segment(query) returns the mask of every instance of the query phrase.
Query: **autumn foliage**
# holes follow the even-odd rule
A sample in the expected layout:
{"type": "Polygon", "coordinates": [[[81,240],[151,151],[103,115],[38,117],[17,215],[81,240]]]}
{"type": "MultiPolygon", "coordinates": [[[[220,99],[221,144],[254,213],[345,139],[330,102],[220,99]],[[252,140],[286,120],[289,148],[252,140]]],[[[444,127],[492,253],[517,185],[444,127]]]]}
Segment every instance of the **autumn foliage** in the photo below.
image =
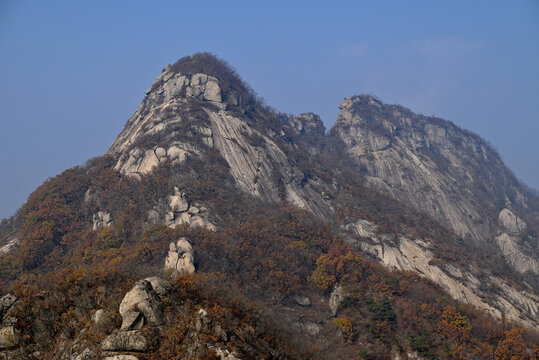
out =
{"type": "MultiPolygon", "coordinates": [[[[90,322],[91,313],[105,308],[109,315],[105,329],[89,328],[88,337],[96,343],[119,326],[118,306],[124,294],[141,278],[154,275],[167,276],[162,271],[169,243],[183,236],[187,237],[195,250],[197,276],[179,277],[165,303],[167,320],[149,355],[153,359],[181,358],[192,341],[197,312],[202,307],[208,311],[209,317],[227,333],[226,341],[217,339],[212,331],[201,332],[197,341],[233,349],[242,358],[256,358],[273,350],[274,358],[354,358],[385,359],[412,351],[427,359],[525,359],[537,357],[537,335],[506,322],[501,322],[472,307],[455,303],[437,286],[413,273],[390,271],[362,255],[339,236],[337,231],[307,212],[284,203],[268,208],[248,198],[234,198],[227,189],[231,183],[221,162],[217,161],[212,166],[189,162],[180,170],[164,165],[153,174],[139,181],[121,176],[112,169],[112,160],[106,157],[93,160],[87,167],[71,169],[46,182],[31,195],[20,215],[20,247],[10,255],[0,258],[0,293],[12,292],[22,299],[17,315],[17,325],[27,348],[41,351],[45,358],[57,350],[57,338],[74,339],[90,322]],[[221,227],[217,232],[184,226],[173,229],[147,222],[147,212],[172,190],[176,180],[190,185],[186,188],[189,197],[215,208],[211,212],[221,227]],[[337,283],[343,287],[344,296],[338,308],[336,318],[331,318],[327,305],[329,294],[337,283]],[[110,227],[92,229],[92,215],[99,210],[109,211],[115,219],[110,227]],[[320,328],[314,338],[294,326],[305,318],[320,328]],[[307,307],[298,305],[293,298],[297,295],[307,296],[312,304],[307,307]],[[286,308],[294,310],[300,320],[290,321],[286,308]],[[317,344],[319,338],[332,345],[323,348],[317,344]]],[[[362,210],[350,205],[350,209],[339,209],[339,216],[351,216],[362,210]]],[[[352,184],[341,195],[345,204],[350,194],[362,190],[352,184]]]]}

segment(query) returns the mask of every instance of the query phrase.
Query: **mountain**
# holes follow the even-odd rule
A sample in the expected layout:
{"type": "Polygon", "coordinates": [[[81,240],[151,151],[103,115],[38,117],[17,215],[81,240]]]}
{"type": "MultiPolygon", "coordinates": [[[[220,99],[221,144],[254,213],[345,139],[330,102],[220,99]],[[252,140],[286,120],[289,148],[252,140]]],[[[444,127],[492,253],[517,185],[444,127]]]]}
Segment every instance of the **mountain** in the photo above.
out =
{"type": "Polygon", "coordinates": [[[0,299],[0,358],[57,359],[133,359],[368,358],[530,358],[537,355],[539,299],[538,262],[539,199],[507,169],[496,152],[482,138],[441,119],[419,115],[401,106],[385,104],[370,94],[344,99],[335,125],[327,132],[319,116],[309,113],[294,116],[280,113],[265,104],[227,63],[205,52],[189,56],[167,66],[147,90],[144,100],[104,156],[89,160],[85,166],[67,170],[38,188],[16,215],[0,224],[0,299]]]}

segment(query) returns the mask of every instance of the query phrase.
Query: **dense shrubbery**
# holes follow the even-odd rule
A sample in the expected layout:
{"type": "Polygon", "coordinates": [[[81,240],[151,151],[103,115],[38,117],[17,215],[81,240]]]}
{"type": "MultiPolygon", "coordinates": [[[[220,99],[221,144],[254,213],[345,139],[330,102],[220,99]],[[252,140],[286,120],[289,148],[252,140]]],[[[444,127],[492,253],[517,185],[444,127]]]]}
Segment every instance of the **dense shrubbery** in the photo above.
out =
{"type": "MultiPolygon", "coordinates": [[[[485,358],[529,355],[530,339],[509,325],[497,322],[470,306],[457,307],[455,302],[447,300],[439,288],[411,273],[389,272],[380,266],[360,257],[325,225],[306,212],[290,207],[285,206],[272,210],[260,210],[216,233],[198,228],[179,227],[172,229],[157,225],[145,227],[141,216],[135,222],[119,221],[110,228],[90,230],[80,222],[78,227],[63,229],[58,221],[63,251],[52,251],[41,264],[35,264],[32,272],[23,272],[11,289],[25,301],[18,314],[25,344],[52,344],[47,340],[61,336],[73,339],[88,322],[89,316],[96,308],[105,308],[112,314],[109,331],[118,325],[117,307],[123,295],[137,279],[160,273],[168,244],[181,236],[187,236],[196,250],[197,277],[180,277],[167,301],[167,321],[159,341],[149,356],[156,359],[164,359],[183,354],[191,335],[197,309],[202,307],[208,310],[212,321],[226,326],[232,340],[224,345],[247,358],[258,356],[267,345],[291,358],[328,357],[327,350],[318,349],[291,343],[290,339],[301,339],[304,335],[295,333],[283,336],[287,323],[275,324],[261,316],[271,306],[287,301],[288,297],[298,293],[307,294],[313,299],[328,296],[326,291],[338,282],[344,286],[346,295],[341,304],[338,317],[328,325],[330,329],[321,336],[332,338],[339,334],[348,345],[330,348],[341,357],[360,356],[373,359],[383,359],[409,348],[427,358],[485,358]],[[241,340],[234,334],[247,324],[259,335],[241,340]]],[[[130,194],[130,186],[120,186],[122,180],[104,169],[93,184],[102,184],[102,202],[110,185],[120,193],[107,201],[110,206],[121,199],[123,190],[130,194]]],[[[68,198],[69,191],[58,194],[55,179],[35,195],[53,199],[68,198]]],[[[66,205],[59,201],[60,208],[84,218],[84,206],[75,200],[66,205]]],[[[104,335],[103,331],[91,330],[90,334],[98,342],[104,335]]],[[[213,342],[211,334],[204,334],[201,341],[213,342]]],[[[56,349],[52,346],[41,350],[51,355],[56,349]]],[[[50,218],[37,218],[38,222],[48,222],[50,218]]],[[[85,189],[78,189],[81,197],[85,189]]]]}

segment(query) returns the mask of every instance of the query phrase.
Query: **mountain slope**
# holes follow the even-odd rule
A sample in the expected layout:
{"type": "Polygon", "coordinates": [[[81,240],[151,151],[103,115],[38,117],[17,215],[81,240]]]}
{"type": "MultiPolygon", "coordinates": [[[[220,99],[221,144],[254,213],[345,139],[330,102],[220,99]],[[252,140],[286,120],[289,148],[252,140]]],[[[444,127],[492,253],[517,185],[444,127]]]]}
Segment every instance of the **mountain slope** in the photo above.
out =
{"type": "Polygon", "coordinates": [[[423,117],[399,106],[387,105],[368,95],[344,99],[336,124],[327,135],[319,117],[313,114],[285,115],[268,108],[226,63],[208,54],[194,54],[166,67],[146,92],[146,97],[104,156],[63,173],[39,187],[15,217],[0,226],[0,291],[14,293],[1,299],[0,353],[2,357],[77,359],[101,357],[110,359],[179,358],[348,358],[359,353],[373,358],[491,356],[512,350],[516,355],[531,356],[538,325],[537,266],[537,198],[516,181],[493,150],[482,139],[443,120],[423,117]],[[512,328],[514,321],[530,329],[526,332],[512,328]]]}
{"type": "Polygon", "coordinates": [[[363,248],[386,264],[402,270],[408,269],[420,272],[443,286],[457,299],[473,303],[496,314],[519,318],[529,318],[534,324],[538,309],[536,292],[539,269],[536,229],[538,221],[535,195],[523,188],[504,165],[496,152],[478,136],[458,128],[448,121],[417,115],[400,106],[388,105],[371,96],[356,96],[344,100],[336,123],[329,133],[330,151],[348,158],[364,177],[367,185],[407,204],[419,212],[431,218],[454,233],[456,238],[448,240],[449,244],[442,244],[446,239],[440,238],[425,242],[409,240],[397,242],[397,247],[361,244],[363,248]],[[444,261],[442,269],[430,266],[437,253],[442,257],[443,247],[458,244],[458,248],[451,249],[453,259],[458,259],[457,263],[444,261]],[[512,274],[509,282],[517,280],[525,289],[518,294],[499,273],[512,274]],[[499,290],[487,292],[481,290],[486,284],[499,290]],[[471,261],[470,254],[482,258],[480,262],[471,261]],[[498,299],[486,299],[493,293],[497,293],[498,299]],[[529,225],[514,213],[520,214],[528,220],[529,225]],[[457,264],[468,261],[466,268],[457,264]],[[439,248],[431,253],[432,246],[439,248]]]}

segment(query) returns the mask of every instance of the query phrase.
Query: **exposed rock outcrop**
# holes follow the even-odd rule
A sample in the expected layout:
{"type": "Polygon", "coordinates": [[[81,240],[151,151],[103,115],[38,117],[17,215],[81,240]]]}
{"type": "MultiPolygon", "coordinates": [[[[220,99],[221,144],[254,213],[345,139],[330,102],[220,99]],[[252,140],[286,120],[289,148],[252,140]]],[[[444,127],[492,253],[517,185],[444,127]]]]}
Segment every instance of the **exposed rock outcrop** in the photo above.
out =
{"type": "Polygon", "coordinates": [[[148,343],[146,339],[140,332],[141,331],[123,331],[112,334],[106,337],[101,343],[101,349],[104,351],[133,351],[142,352],[148,350],[148,343]]]}
{"type": "Polygon", "coordinates": [[[174,242],[170,243],[169,251],[166,259],[164,269],[172,272],[172,276],[176,276],[184,274],[192,274],[195,272],[194,259],[194,251],[191,245],[186,238],[182,238],[175,243],[174,242]]]}
{"type": "MultiPolygon", "coordinates": [[[[492,148],[478,136],[459,128],[447,121],[415,114],[401,106],[385,104],[375,97],[364,95],[347,98],[341,103],[338,119],[329,136],[331,150],[351,160],[365,177],[367,186],[401,201],[450,229],[472,247],[483,253],[502,254],[506,263],[517,272],[533,278],[539,275],[538,251],[518,237],[526,228],[526,223],[515,213],[529,208],[523,189],[492,148]],[[496,211],[500,203],[506,206],[500,213],[496,211]]],[[[473,270],[453,264],[446,264],[443,269],[428,263],[433,256],[429,245],[417,239],[412,240],[401,237],[396,244],[392,235],[377,236],[374,226],[364,219],[343,225],[343,229],[355,238],[352,242],[377,258],[386,265],[401,270],[413,270],[439,284],[458,300],[471,303],[498,316],[504,315],[533,327],[537,325],[536,291],[528,285],[523,286],[523,290],[507,292],[495,283],[506,283],[485,268],[473,270]],[[482,273],[480,281],[486,281],[496,290],[483,294],[476,272],[482,273]],[[377,239],[373,242],[358,240],[362,238],[377,239]]],[[[537,242],[527,234],[529,243],[537,242]]]]}
{"type": "Polygon", "coordinates": [[[523,274],[527,272],[539,275],[539,259],[533,256],[533,250],[527,248],[520,237],[520,233],[526,229],[526,223],[510,210],[505,208],[499,213],[498,220],[500,224],[500,230],[495,238],[497,244],[507,263],[516,271],[523,274]]]}
{"type": "Polygon", "coordinates": [[[122,330],[140,329],[143,325],[147,324],[151,326],[160,326],[163,322],[163,315],[160,297],[166,294],[166,289],[171,287],[165,280],[153,277],[138,281],[134,287],[126,294],[121,303],[119,308],[119,312],[123,319],[121,329],[122,330]]]}
{"type": "Polygon", "coordinates": [[[311,336],[315,336],[319,334],[321,330],[322,326],[318,324],[313,322],[307,321],[303,322],[297,322],[293,324],[294,327],[300,331],[306,333],[311,336]]]}
{"type": "Polygon", "coordinates": [[[223,349],[217,346],[215,346],[214,349],[216,356],[221,360],[240,360],[240,358],[236,357],[236,355],[234,352],[227,349],[223,349]]]}
{"type": "Polygon", "coordinates": [[[106,311],[105,309],[98,309],[92,316],[92,322],[93,320],[96,325],[103,327],[105,326],[107,322],[106,311]]]}
{"type": "Polygon", "coordinates": [[[17,237],[16,237],[12,235],[13,236],[11,236],[7,238],[7,242],[4,245],[0,246],[0,255],[4,255],[9,253],[10,252],[19,245],[20,242],[17,237]]]}
{"type": "Polygon", "coordinates": [[[495,237],[496,242],[507,263],[516,271],[523,274],[529,272],[533,274],[539,274],[539,259],[529,255],[525,252],[528,252],[518,237],[512,236],[506,233],[501,233],[495,237]]]}
{"type": "Polygon", "coordinates": [[[235,352],[224,347],[222,344],[226,344],[230,339],[228,333],[220,326],[222,325],[212,322],[206,309],[201,308],[196,315],[194,323],[190,328],[186,335],[185,340],[186,347],[185,352],[188,358],[195,358],[206,352],[207,349],[213,351],[218,358],[222,360],[240,360],[235,352]],[[210,333],[216,342],[216,344],[204,346],[200,340],[201,336],[206,336],[210,333]]]}
{"type": "Polygon", "coordinates": [[[332,316],[336,316],[337,313],[339,309],[340,304],[344,297],[344,290],[341,284],[335,284],[334,288],[330,295],[329,300],[329,304],[330,311],[332,316]]]}
{"type": "Polygon", "coordinates": [[[112,356],[108,356],[103,359],[104,360],[138,360],[138,358],[136,356],[132,355],[116,355],[112,356]]]}
{"type": "Polygon", "coordinates": [[[498,219],[503,229],[510,234],[517,234],[522,231],[526,229],[526,223],[507,208],[504,208],[499,214],[498,219]]]}
{"type": "Polygon", "coordinates": [[[345,99],[339,106],[340,110],[335,126],[331,130],[331,139],[340,145],[366,175],[371,184],[398,199],[403,200],[449,227],[460,236],[469,236],[478,244],[486,245],[490,235],[490,226],[484,203],[485,199],[495,202],[503,191],[502,201],[513,197],[520,207],[524,205],[516,180],[506,169],[498,155],[478,136],[461,130],[451,123],[443,120],[414,114],[409,110],[399,106],[385,104],[371,96],[356,96],[345,99]],[[477,175],[492,181],[488,186],[477,186],[477,175]]]}
{"type": "Polygon", "coordinates": [[[168,196],[169,210],[165,215],[165,225],[173,228],[177,226],[177,225],[188,224],[192,227],[202,227],[211,230],[216,230],[215,226],[208,220],[207,208],[203,207],[198,207],[190,204],[185,194],[176,187],[174,195],[168,196]]]}
{"type": "MultiPolygon", "coordinates": [[[[157,79],[148,92],[141,106],[129,121],[126,127],[109,148],[109,153],[119,157],[115,169],[126,175],[141,176],[149,173],[157,166],[167,161],[180,164],[191,156],[203,157],[208,148],[216,148],[230,166],[230,172],[240,189],[265,201],[277,202],[285,199],[298,206],[309,210],[325,218],[329,217],[333,212],[332,206],[322,193],[332,192],[324,183],[311,174],[305,174],[289,161],[285,152],[287,147],[291,148],[282,138],[284,134],[264,133],[252,126],[248,120],[228,111],[219,90],[219,80],[209,75],[200,73],[191,75],[176,73],[169,66],[157,79]],[[201,106],[206,115],[193,119],[195,109],[201,106]],[[145,146],[154,137],[159,137],[161,145],[145,146]],[[171,148],[177,149],[171,158],[171,148]],[[206,106],[207,104],[220,106],[206,106]]],[[[320,137],[324,129],[319,118],[312,114],[305,114],[297,117],[293,130],[301,137],[320,137]]],[[[240,103],[228,94],[225,102],[240,103]]],[[[313,154],[318,152],[314,149],[308,150],[313,154]]],[[[201,220],[194,218],[195,224],[201,220]]]]}
{"type": "Polygon", "coordinates": [[[15,329],[14,325],[17,321],[11,313],[15,303],[17,302],[17,298],[13,294],[8,294],[0,298],[0,350],[4,350],[11,349],[18,347],[20,343],[21,339],[19,332],[15,329]]]}
{"type": "MultiPolygon", "coordinates": [[[[172,164],[180,164],[186,161],[189,156],[197,155],[201,152],[197,148],[187,145],[189,144],[176,143],[167,148],[161,147],[156,147],[152,149],[144,150],[136,147],[121,156],[114,168],[125,175],[138,177],[150,173],[155,167],[168,161],[172,164]]],[[[148,133],[159,132],[165,128],[157,125],[148,133]]]]}
{"type": "Polygon", "coordinates": [[[0,328],[0,350],[11,349],[19,346],[20,342],[20,337],[18,333],[16,331],[13,325],[12,325],[0,328]]]}
{"type": "Polygon", "coordinates": [[[112,223],[112,218],[110,213],[103,211],[99,211],[99,212],[93,215],[93,230],[96,230],[103,227],[109,227],[112,223]]]}
{"type": "Polygon", "coordinates": [[[2,319],[5,317],[9,310],[17,300],[17,297],[11,294],[7,294],[0,298],[0,319],[2,319]]]}
{"type": "MultiPolygon", "coordinates": [[[[342,186],[330,172],[332,164],[323,163],[324,157],[350,160],[346,166],[365,178],[366,184],[375,191],[387,194],[433,219],[477,248],[501,253],[506,261],[517,273],[534,276],[539,274],[536,248],[525,244],[519,236],[526,232],[528,217],[523,215],[528,205],[522,188],[503,164],[496,152],[482,139],[443,120],[415,114],[401,106],[389,105],[372,96],[356,96],[345,99],[341,104],[337,121],[328,136],[319,117],[311,113],[273,118],[260,107],[249,114],[246,102],[255,107],[256,101],[214,73],[206,73],[198,68],[192,71],[176,66],[167,66],[148,90],[142,103],[107,152],[116,158],[115,169],[125,175],[139,177],[152,173],[158,166],[173,165],[180,170],[192,160],[204,160],[217,152],[228,165],[228,170],[238,189],[264,203],[271,204],[284,200],[309,211],[328,222],[334,222],[334,206],[343,206],[334,202],[334,196],[342,186]],[[305,165],[320,161],[325,176],[305,165]],[[309,159],[300,167],[298,159],[309,159]]],[[[503,312],[526,322],[536,314],[535,295],[531,289],[487,296],[476,283],[481,280],[469,269],[451,264],[437,266],[429,263],[434,257],[429,241],[408,238],[399,234],[377,234],[376,225],[366,220],[357,219],[349,223],[338,224],[356,246],[391,268],[415,271],[438,283],[457,299],[475,304],[498,315],[503,312]]],[[[148,214],[148,222],[174,227],[185,224],[215,229],[204,207],[190,202],[179,183],[173,194],[161,200],[148,214]]],[[[164,267],[175,274],[195,272],[192,246],[172,242],[164,267]]],[[[141,327],[142,312],[138,310],[126,316],[129,320],[128,328],[141,327]]],[[[497,289],[507,285],[495,276],[489,283],[501,282],[497,289]]],[[[486,279],[490,276],[489,270],[480,271],[486,279]]]]}
{"type": "Polygon", "coordinates": [[[314,156],[318,155],[325,140],[325,126],[318,115],[311,113],[304,113],[290,119],[290,123],[286,127],[292,134],[295,139],[307,150],[310,155],[314,156]]]}
{"type": "Polygon", "coordinates": [[[535,319],[539,314],[539,297],[525,290],[511,290],[504,280],[485,272],[481,281],[474,274],[480,270],[464,269],[457,265],[448,263],[442,268],[431,263],[433,256],[430,243],[420,239],[410,239],[400,236],[395,243],[394,235],[388,234],[375,235],[376,225],[366,220],[359,220],[343,227],[356,237],[344,235],[348,242],[360,248],[367,253],[372,255],[385,265],[393,269],[414,271],[438,284],[454,298],[462,302],[471,304],[490,313],[494,316],[499,318],[503,315],[513,320],[522,322],[529,327],[535,327],[535,319]],[[485,294],[482,289],[487,282],[492,289],[497,289],[497,291],[485,294]],[[370,242],[358,240],[361,238],[368,238],[370,242]]]}
{"type": "Polygon", "coordinates": [[[293,298],[294,302],[301,306],[307,307],[311,305],[311,301],[310,301],[309,297],[301,295],[294,295],[293,298]]]}
{"type": "MultiPolygon", "coordinates": [[[[144,326],[157,327],[161,326],[164,322],[164,315],[162,305],[162,299],[167,295],[171,288],[171,284],[167,281],[161,278],[154,276],[138,281],[132,289],[126,293],[119,307],[119,312],[122,317],[122,324],[120,330],[109,335],[101,341],[100,347],[102,351],[109,352],[122,352],[126,351],[143,352],[149,350],[150,346],[150,340],[145,336],[141,330],[144,326]]],[[[98,315],[99,309],[94,316],[94,322],[99,323],[98,317],[102,314],[98,315]]],[[[110,359],[116,356],[131,356],[126,354],[111,354],[110,359]]],[[[124,359],[131,359],[133,358],[127,357],[124,359]]]]}

